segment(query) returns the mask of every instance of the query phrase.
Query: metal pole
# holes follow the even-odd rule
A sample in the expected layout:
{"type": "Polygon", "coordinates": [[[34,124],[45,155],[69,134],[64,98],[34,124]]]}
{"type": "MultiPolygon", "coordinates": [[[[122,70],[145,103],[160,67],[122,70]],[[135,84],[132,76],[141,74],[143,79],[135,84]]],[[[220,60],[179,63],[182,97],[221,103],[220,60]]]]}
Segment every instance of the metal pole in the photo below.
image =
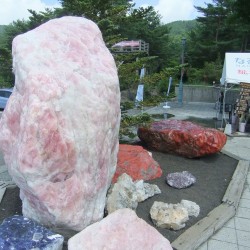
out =
{"type": "Polygon", "coordinates": [[[181,107],[183,104],[183,82],[184,66],[183,68],[184,62],[184,52],[185,48],[186,40],[185,38],[182,38],[182,46],[181,61],[182,66],[181,70],[181,74],[178,92],[178,103],[181,107]]]}

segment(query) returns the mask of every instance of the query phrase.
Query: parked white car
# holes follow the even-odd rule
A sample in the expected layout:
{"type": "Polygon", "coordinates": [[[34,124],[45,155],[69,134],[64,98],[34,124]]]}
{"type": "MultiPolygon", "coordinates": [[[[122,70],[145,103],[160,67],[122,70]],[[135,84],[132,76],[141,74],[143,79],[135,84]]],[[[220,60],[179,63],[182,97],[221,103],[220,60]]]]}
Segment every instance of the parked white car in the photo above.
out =
{"type": "Polygon", "coordinates": [[[0,89],[0,110],[3,110],[4,109],[11,94],[12,94],[13,88],[2,88],[4,89],[0,89]]]}

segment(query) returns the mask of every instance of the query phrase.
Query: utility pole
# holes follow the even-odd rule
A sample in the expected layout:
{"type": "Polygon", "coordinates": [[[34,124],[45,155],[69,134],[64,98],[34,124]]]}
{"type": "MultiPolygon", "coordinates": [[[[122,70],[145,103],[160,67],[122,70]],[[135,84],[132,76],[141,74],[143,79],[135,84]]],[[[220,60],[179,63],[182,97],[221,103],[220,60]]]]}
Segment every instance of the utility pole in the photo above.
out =
{"type": "Polygon", "coordinates": [[[181,60],[182,67],[181,70],[181,74],[178,92],[178,102],[179,106],[182,106],[183,104],[183,80],[184,68],[183,64],[184,66],[184,55],[186,42],[186,38],[182,38],[182,45],[181,60]]]}

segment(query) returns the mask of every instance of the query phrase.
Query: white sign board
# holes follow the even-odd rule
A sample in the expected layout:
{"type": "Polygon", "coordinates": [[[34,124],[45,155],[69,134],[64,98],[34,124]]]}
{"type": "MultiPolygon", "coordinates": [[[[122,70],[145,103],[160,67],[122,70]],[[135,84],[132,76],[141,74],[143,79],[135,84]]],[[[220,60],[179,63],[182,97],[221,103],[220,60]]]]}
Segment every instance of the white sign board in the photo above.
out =
{"type": "Polygon", "coordinates": [[[222,85],[229,83],[234,84],[238,84],[241,82],[250,83],[250,53],[226,53],[224,63],[222,75],[220,81],[222,85]]]}
{"type": "Polygon", "coordinates": [[[140,79],[143,79],[145,75],[145,68],[142,68],[140,74],[140,79]]]}
{"type": "Polygon", "coordinates": [[[143,92],[144,86],[145,85],[142,84],[138,85],[138,86],[136,98],[136,101],[140,102],[143,101],[143,92]]]}

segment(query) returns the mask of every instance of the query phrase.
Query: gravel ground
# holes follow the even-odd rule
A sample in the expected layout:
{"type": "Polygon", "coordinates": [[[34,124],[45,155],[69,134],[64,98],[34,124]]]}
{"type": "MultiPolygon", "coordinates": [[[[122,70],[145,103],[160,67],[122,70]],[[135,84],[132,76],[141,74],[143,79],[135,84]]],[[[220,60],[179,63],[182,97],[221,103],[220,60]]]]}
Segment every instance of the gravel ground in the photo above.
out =
{"type": "MultiPolygon", "coordinates": [[[[151,207],[154,201],[160,201],[173,204],[178,203],[183,199],[189,200],[197,203],[200,207],[200,214],[197,218],[193,217],[186,223],[186,227],[178,231],[174,231],[166,229],[161,229],[157,228],[157,230],[171,242],[175,240],[180,235],[188,228],[207,215],[212,209],[221,204],[222,199],[236,167],[238,162],[238,161],[220,153],[197,159],[191,159],[185,158],[175,155],[166,154],[157,152],[152,152],[155,160],[158,161],[163,171],[162,177],[147,182],[158,185],[162,192],[162,193],[151,198],[139,204],[136,211],[137,215],[153,226],[154,226],[150,218],[149,213],[151,207]],[[196,178],[196,183],[190,187],[185,189],[176,189],[169,186],[165,183],[165,178],[168,173],[181,172],[182,171],[190,171],[196,178]]],[[[0,205],[0,222],[7,217],[17,214],[22,214],[22,204],[19,195],[19,191],[18,187],[13,189],[7,189],[7,190],[0,205]]],[[[66,231],[64,236],[68,237],[66,231]]]]}

